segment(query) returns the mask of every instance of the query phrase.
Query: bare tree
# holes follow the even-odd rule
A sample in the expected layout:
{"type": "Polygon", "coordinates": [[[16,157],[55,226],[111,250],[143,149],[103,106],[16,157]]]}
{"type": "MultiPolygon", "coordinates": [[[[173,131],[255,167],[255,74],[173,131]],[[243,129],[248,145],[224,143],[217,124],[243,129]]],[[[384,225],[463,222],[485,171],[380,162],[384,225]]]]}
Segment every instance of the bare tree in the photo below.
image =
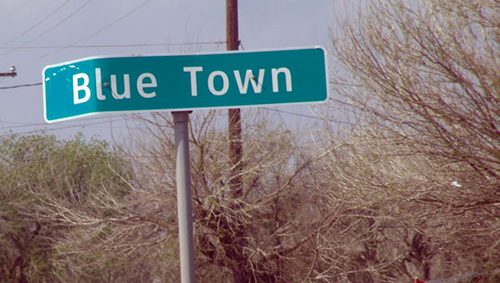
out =
{"type": "Polygon", "coordinates": [[[358,201],[364,208],[363,217],[380,220],[366,224],[366,229],[374,232],[359,241],[368,242],[362,259],[352,262],[352,256],[348,261],[359,269],[351,274],[366,275],[363,279],[388,281],[417,272],[423,278],[445,277],[468,270],[491,270],[500,257],[498,207],[500,201],[498,176],[500,162],[498,84],[499,55],[498,36],[499,19],[497,2],[485,0],[465,1],[388,1],[369,2],[356,22],[346,23],[343,31],[334,38],[334,55],[338,63],[334,78],[334,87],[343,98],[336,101],[355,109],[359,123],[356,133],[364,141],[360,144],[351,138],[345,141],[347,152],[337,153],[334,160],[358,172],[354,175],[333,166],[336,177],[346,175],[352,177],[341,188],[351,187],[351,191],[362,190],[367,199],[358,201]],[[382,236],[382,242],[366,240],[382,236]],[[392,264],[387,256],[392,254],[392,264]],[[398,267],[392,271],[386,268],[398,267]]]}
{"type": "MultiPolygon", "coordinates": [[[[330,142],[331,150],[312,166],[316,176],[312,181],[318,190],[314,204],[321,204],[324,219],[328,219],[315,240],[314,248],[318,256],[309,279],[327,282],[408,282],[414,275],[423,278],[443,278],[462,273],[468,270],[491,270],[498,257],[497,239],[498,229],[494,206],[474,205],[473,195],[481,193],[475,185],[477,179],[457,182],[457,165],[451,165],[455,170],[443,169],[443,164],[431,156],[406,154],[412,146],[382,134],[377,130],[366,130],[342,140],[337,137],[330,142]],[[470,205],[465,201],[468,196],[470,205]]],[[[461,170],[466,170],[467,166],[463,165],[461,170]]]]}
{"type": "MultiPolygon", "coordinates": [[[[195,122],[191,123],[191,165],[193,172],[193,198],[197,247],[200,253],[197,259],[197,275],[205,280],[209,276],[219,275],[219,280],[227,280],[232,277],[232,282],[289,282],[301,277],[300,273],[308,267],[302,264],[312,257],[312,252],[301,249],[307,245],[316,233],[317,221],[311,212],[314,205],[312,201],[314,194],[310,189],[307,181],[310,177],[313,158],[302,150],[298,149],[292,137],[278,127],[272,127],[264,118],[258,118],[248,123],[245,132],[245,155],[243,160],[245,169],[242,174],[244,192],[242,196],[235,198],[230,189],[231,172],[229,158],[227,154],[227,140],[224,131],[217,126],[217,112],[213,111],[204,116],[194,116],[195,122]],[[213,271],[219,270],[218,274],[213,271]]],[[[142,155],[150,156],[153,160],[145,160],[145,165],[158,164],[153,168],[162,168],[157,172],[150,170],[144,172],[147,179],[156,181],[150,184],[158,187],[158,182],[165,184],[168,190],[173,190],[174,186],[172,176],[166,176],[163,181],[153,176],[167,172],[173,172],[172,138],[172,125],[170,115],[156,114],[142,117],[152,138],[139,147],[143,149],[142,155]]]]}
{"type": "MultiPolygon", "coordinates": [[[[192,125],[193,175],[197,240],[200,251],[198,276],[204,276],[217,267],[226,281],[230,273],[234,282],[322,281],[327,282],[404,282],[416,275],[424,278],[445,277],[464,270],[489,270],[498,260],[498,146],[498,102],[497,87],[498,51],[496,37],[497,22],[494,3],[490,1],[411,1],[385,1],[370,4],[358,22],[346,26],[345,31],[334,42],[334,55],[341,67],[333,77],[334,88],[347,99],[348,108],[354,106],[359,123],[346,134],[327,136],[332,127],[316,133],[325,143],[297,150],[292,139],[278,129],[253,127],[245,138],[244,196],[233,199],[227,185],[231,177],[224,136],[208,116],[192,125]]],[[[156,114],[148,119],[152,137],[161,137],[165,141],[156,140],[148,150],[164,173],[174,169],[168,167],[172,155],[165,150],[172,145],[170,117],[156,114]]]]}
{"type": "Polygon", "coordinates": [[[57,268],[54,263],[57,254],[56,246],[68,236],[68,231],[77,225],[90,226],[98,219],[102,219],[108,200],[123,198],[129,191],[125,181],[131,177],[123,161],[112,153],[104,142],[95,141],[85,142],[82,137],[77,137],[73,140],[64,142],[56,140],[54,136],[36,135],[21,137],[16,135],[1,138],[0,143],[0,222],[0,280],[15,282],[26,282],[50,280],[59,280],[55,276],[57,268]],[[79,223],[75,221],[81,210],[86,212],[79,223]]]}
{"type": "Polygon", "coordinates": [[[354,24],[346,25],[344,33],[336,38],[334,44],[337,58],[345,69],[346,75],[336,80],[336,88],[345,96],[350,97],[353,104],[379,118],[378,123],[402,138],[414,142],[417,147],[414,151],[432,154],[454,162],[466,163],[489,180],[497,179],[499,169],[499,120],[498,75],[500,52],[498,44],[498,7],[496,1],[486,0],[456,0],[452,1],[380,1],[368,5],[368,13],[354,24]]]}
{"type": "MultiPolygon", "coordinates": [[[[315,141],[309,144],[262,116],[250,117],[245,124],[242,195],[237,196],[229,189],[232,178],[225,129],[218,122],[218,111],[191,115],[190,137],[196,248],[196,277],[204,282],[407,282],[415,275],[425,279],[450,277],[458,273],[494,271],[500,261],[499,187],[498,76],[499,55],[497,2],[488,0],[418,1],[372,1],[356,22],[348,23],[334,41],[335,70],[332,79],[334,89],[342,98],[329,105],[333,107],[339,102],[356,121],[342,132],[325,119],[325,128],[310,129],[315,141]]],[[[39,141],[27,139],[22,143],[3,141],[0,159],[0,266],[0,278],[11,281],[178,282],[178,259],[173,124],[170,114],[153,113],[137,117],[144,131],[133,131],[134,143],[124,151],[129,164],[100,145],[87,147],[81,140],[65,144],[52,139],[39,141]]]]}

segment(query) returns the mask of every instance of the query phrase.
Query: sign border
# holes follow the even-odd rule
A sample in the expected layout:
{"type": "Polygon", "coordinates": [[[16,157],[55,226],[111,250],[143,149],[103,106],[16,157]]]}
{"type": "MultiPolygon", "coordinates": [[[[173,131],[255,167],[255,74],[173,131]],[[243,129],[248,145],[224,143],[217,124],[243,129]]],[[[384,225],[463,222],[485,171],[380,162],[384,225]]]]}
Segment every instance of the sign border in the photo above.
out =
{"type": "Polygon", "coordinates": [[[314,46],[283,48],[277,48],[253,50],[241,50],[206,52],[184,53],[154,54],[136,55],[130,56],[118,55],[106,56],[102,55],[85,57],[55,64],[45,66],[42,71],[43,108],[43,117],[46,123],[55,123],[107,113],[114,114],[127,114],[141,112],[145,113],[166,111],[170,112],[204,110],[208,110],[231,109],[240,108],[244,109],[248,108],[269,107],[287,105],[321,104],[322,103],[327,102],[330,96],[328,61],[328,53],[325,48],[319,45],[314,46]],[[214,55],[246,53],[254,53],[280,51],[286,51],[303,50],[306,49],[319,49],[323,51],[324,57],[326,92],[326,96],[324,100],[307,102],[286,102],[269,104],[220,106],[180,108],[171,109],[165,108],[166,109],[140,110],[125,110],[94,112],[75,115],[70,117],[48,120],[47,117],[46,92],[46,81],[44,77],[46,69],[52,68],[95,59],[104,59],[142,57],[166,57],[185,56],[208,55],[214,55]]]}

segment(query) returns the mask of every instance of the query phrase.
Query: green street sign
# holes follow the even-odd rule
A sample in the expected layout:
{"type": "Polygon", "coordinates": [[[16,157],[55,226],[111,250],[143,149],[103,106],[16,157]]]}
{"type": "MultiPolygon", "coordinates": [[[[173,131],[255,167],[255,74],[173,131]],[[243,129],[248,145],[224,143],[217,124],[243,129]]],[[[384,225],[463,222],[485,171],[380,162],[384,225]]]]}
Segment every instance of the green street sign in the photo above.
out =
{"type": "Polygon", "coordinates": [[[123,57],[104,57],[88,58],[44,67],[43,74],[44,106],[46,122],[52,122],[101,112],[162,110],[179,111],[200,109],[231,108],[283,104],[324,102],[328,96],[327,76],[325,52],[321,47],[316,48],[264,51],[242,51],[207,54],[123,57]]]}

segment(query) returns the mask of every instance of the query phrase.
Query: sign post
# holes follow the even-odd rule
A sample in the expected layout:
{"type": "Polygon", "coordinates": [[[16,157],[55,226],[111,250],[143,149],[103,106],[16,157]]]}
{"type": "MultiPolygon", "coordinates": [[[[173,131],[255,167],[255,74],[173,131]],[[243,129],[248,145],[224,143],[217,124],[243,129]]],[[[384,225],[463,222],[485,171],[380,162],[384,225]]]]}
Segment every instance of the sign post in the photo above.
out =
{"type": "Polygon", "coordinates": [[[178,214],[180,259],[181,277],[181,282],[186,283],[195,283],[194,260],[194,250],[192,208],[190,163],[189,150],[189,134],[188,129],[189,115],[190,111],[183,111],[181,112],[172,112],[175,130],[176,171],[177,202],[178,214]]]}
{"type": "Polygon", "coordinates": [[[237,52],[168,56],[122,57],[109,57],[89,58],[48,66],[43,71],[44,117],[47,122],[55,122],[102,112],[147,111],[165,110],[172,111],[175,128],[176,178],[178,212],[181,279],[183,283],[195,283],[194,262],[193,231],[188,121],[191,110],[198,109],[231,108],[325,102],[328,96],[327,69],[325,51],[319,47],[312,48],[268,51],[237,52]]]}
{"type": "Polygon", "coordinates": [[[48,123],[104,112],[153,111],[158,110],[180,111],[200,109],[251,107],[262,105],[267,106],[282,104],[323,102],[327,99],[327,83],[325,52],[321,47],[300,49],[263,51],[235,51],[223,53],[165,56],[123,57],[103,57],[89,58],[48,66],[43,70],[43,83],[45,118],[48,123]]]}

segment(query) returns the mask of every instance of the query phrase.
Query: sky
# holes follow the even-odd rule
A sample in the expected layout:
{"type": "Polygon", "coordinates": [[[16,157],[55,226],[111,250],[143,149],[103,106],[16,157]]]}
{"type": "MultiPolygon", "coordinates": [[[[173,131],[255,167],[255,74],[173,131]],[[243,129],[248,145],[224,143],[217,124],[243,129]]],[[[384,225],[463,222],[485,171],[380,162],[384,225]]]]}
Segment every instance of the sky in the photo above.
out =
{"type": "MultiPolygon", "coordinates": [[[[174,54],[220,51],[225,51],[225,0],[219,0],[33,0],[0,0],[0,72],[9,72],[10,66],[16,66],[17,77],[0,77],[0,136],[11,132],[27,134],[42,130],[59,136],[68,137],[80,132],[87,136],[108,138],[112,130],[118,131],[125,116],[118,114],[104,114],[51,124],[44,123],[42,85],[9,88],[15,86],[36,84],[42,82],[42,71],[45,66],[91,56],[128,56],[174,54]]],[[[323,46],[328,50],[330,43],[330,33],[340,18],[345,17],[345,13],[353,9],[349,0],[240,0],[238,12],[241,49],[249,50],[277,49],[298,47],[323,46]]],[[[275,108],[290,119],[312,115],[311,109],[305,105],[275,108]],[[302,116],[287,113],[298,113],[302,116]]]]}

